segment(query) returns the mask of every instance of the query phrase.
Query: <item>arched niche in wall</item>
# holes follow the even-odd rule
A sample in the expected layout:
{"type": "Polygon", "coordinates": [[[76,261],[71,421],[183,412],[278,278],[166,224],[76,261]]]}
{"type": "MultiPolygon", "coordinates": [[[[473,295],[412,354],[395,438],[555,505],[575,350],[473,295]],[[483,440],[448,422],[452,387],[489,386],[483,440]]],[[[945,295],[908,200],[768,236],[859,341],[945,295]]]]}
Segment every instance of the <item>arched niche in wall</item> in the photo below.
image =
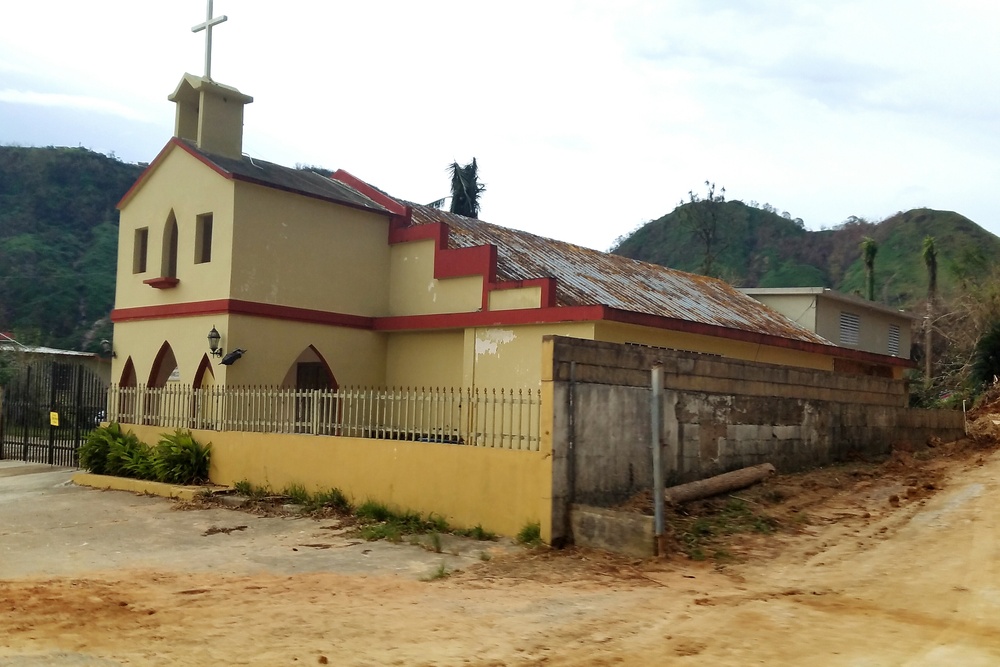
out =
{"type": "Polygon", "coordinates": [[[214,385],[215,383],[215,377],[209,357],[205,354],[200,362],[194,378],[193,388],[197,389],[214,385]]]}
{"type": "Polygon", "coordinates": [[[154,360],[147,383],[151,387],[164,387],[173,373],[178,369],[178,365],[172,349],[168,342],[164,342],[161,346],[154,360]]]}
{"type": "Polygon", "coordinates": [[[178,228],[175,214],[171,209],[164,227],[162,248],[160,277],[177,278],[178,234],[178,228]]]}
{"type": "Polygon", "coordinates": [[[137,377],[133,361],[132,360],[130,355],[126,360],[119,380],[119,386],[124,387],[133,387],[137,386],[137,377]]]}
{"type": "Polygon", "coordinates": [[[340,385],[325,359],[313,345],[308,345],[292,363],[282,383],[283,387],[303,390],[326,389],[337,389],[340,385]]]}

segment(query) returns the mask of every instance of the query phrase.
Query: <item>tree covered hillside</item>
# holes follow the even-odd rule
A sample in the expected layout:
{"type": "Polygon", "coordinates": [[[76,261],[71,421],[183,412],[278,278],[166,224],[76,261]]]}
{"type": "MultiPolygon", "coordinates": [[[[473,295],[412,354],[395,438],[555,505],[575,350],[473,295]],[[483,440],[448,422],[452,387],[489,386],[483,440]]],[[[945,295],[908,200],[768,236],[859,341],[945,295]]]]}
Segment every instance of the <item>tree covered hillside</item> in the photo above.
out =
{"type": "Polygon", "coordinates": [[[940,256],[939,290],[943,296],[951,295],[967,276],[988,272],[1000,256],[1000,239],[956,212],[919,209],[897,214],[877,224],[853,217],[831,230],[807,231],[801,221],[779,213],[767,205],[761,208],[738,201],[725,201],[711,191],[705,200],[692,194],[692,201],[683,203],[668,214],[646,224],[618,241],[612,252],[690,272],[707,273],[744,287],[788,287],[821,286],[849,293],[864,291],[865,277],[860,245],[865,236],[875,239],[879,248],[875,265],[875,299],[889,305],[912,309],[927,293],[927,273],[920,254],[924,237],[933,236],[940,256]]]}
{"type": "Polygon", "coordinates": [[[114,301],[118,216],[115,205],[142,172],[142,167],[81,148],[29,148],[0,145],[0,330],[14,332],[23,342],[96,352],[101,338],[110,338],[111,330],[109,316],[114,301]]]}

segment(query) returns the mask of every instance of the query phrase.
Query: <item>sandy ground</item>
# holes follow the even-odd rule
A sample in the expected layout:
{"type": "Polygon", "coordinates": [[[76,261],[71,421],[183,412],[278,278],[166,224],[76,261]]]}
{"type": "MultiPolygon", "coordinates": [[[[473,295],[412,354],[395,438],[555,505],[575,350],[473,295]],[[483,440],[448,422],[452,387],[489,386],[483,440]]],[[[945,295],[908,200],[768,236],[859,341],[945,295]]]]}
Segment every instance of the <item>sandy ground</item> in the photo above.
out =
{"type": "MultiPolygon", "coordinates": [[[[808,519],[796,530],[768,536],[737,537],[726,544],[726,562],[695,562],[678,555],[668,560],[636,561],[594,552],[497,550],[488,562],[478,558],[483,546],[466,543],[447,561],[448,577],[423,581],[444,557],[410,545],[352,544],[349,536],[324,534],[320,522],[255,517],[228,510],[171,511],[169,501],[134,497],[105,520],[129,523],[167,542],[130,556],[127,543],[60,557],[60,538],[39,539],[30,526],[11,527],[9,518],[24,509],[23,501],[0,498],[0,665],[289,665],[296,664],[387,665],[997,665],[1000,660],[1000,454],[965,451],[918,466],[905,454],[876,469],[847,466],[788,482],[780,478],[759,493],[783,500],[773,510],[784,519],[808,506],[808,519]],[[369,548],[379,548],[379,561],[368,567],[357,566],[369,548]],[[249,528],[205,537],[206,525],[249,528]],[[321,539],[327,547],[301,547],[321,539]]],[[[67,508],[56,532],[108,533],[115,524],[72,522],[67,518],[84,497],[97,508],[124,494],[59,488],[67,508]]],[[[42,494],[30,497],[33,506],[44,506],[42,494]]],[[[0,489],[16,478],[0,479],[0,489]]]]}

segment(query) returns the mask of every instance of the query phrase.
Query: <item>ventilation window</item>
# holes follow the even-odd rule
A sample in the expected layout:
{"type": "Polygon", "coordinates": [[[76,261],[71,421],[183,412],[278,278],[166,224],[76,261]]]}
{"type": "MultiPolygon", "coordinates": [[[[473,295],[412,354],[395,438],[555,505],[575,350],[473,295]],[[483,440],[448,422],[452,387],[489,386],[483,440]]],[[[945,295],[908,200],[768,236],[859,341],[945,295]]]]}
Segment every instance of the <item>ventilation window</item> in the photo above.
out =
{"type": "Polygon", "coordinates": [[[900,327],[897,325],[889,325],[888,346],[888,353],[893,356],[898,356],[900,349],[900,327]]]}
{"type": "Polygon", "coordinates": [[[860,320],[859,316],[851,313],[841,312],[840,317],[840,345],[845,346],[858,346],[859,342],[860,320]]]}
{"type": "Polygon", "coordinates": [[[212,254],[213,219],[213,214],[210,213],[197,216],[195,252],[195,263],[197,264],[210,262],[212,254]]]}
{"type": "Polygon", "coordinates": [[[133,274],[145,273],[147,269],[148,230],[149,229],[145,227],[135,230],[133,252],[133,274]]]}

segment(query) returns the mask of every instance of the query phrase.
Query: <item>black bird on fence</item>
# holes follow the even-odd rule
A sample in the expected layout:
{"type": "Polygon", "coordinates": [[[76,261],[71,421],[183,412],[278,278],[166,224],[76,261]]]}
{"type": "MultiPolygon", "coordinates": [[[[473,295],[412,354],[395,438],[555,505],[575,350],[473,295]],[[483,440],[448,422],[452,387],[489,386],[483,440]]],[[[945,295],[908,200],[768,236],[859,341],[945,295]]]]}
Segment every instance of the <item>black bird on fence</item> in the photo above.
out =
{"type": "Polygon", "coordinates": [[[233,350],[224,356],[219,363],[222,365],[226,365],[228,366],[233,364],[242,357],[246,350],[238,348],[233,350]]]}

